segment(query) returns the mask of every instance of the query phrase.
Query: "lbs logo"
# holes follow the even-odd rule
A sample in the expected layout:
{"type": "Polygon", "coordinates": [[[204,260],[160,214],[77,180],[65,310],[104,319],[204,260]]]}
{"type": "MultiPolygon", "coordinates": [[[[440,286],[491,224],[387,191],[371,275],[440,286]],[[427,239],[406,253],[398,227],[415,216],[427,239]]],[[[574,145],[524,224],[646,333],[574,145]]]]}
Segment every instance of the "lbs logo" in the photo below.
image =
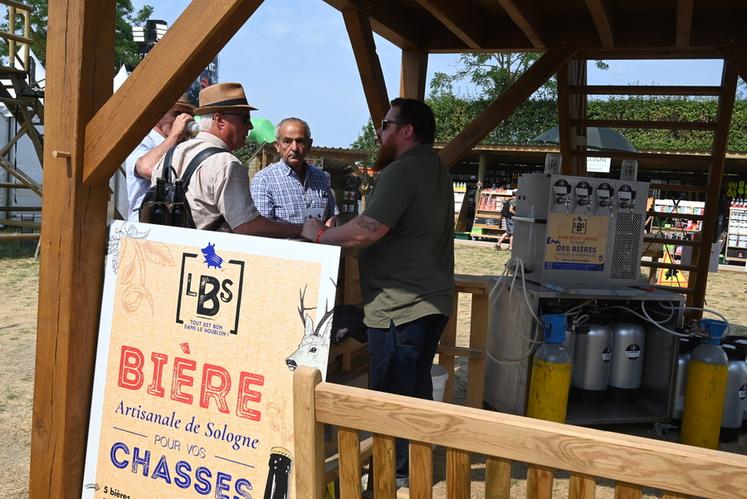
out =
{"type": "Polygon", "coordinates": [[[176,322],[184,325],[185,329],[219,335],[237,334],[238,329],[241,299],[243,287],[244,262],[236,260],[225,261],[217,253],[214,244],[209,244],[201,250],[202,255],[191,253],[184,253],[182,257],[179,292],[176,315],[176,322]]]}

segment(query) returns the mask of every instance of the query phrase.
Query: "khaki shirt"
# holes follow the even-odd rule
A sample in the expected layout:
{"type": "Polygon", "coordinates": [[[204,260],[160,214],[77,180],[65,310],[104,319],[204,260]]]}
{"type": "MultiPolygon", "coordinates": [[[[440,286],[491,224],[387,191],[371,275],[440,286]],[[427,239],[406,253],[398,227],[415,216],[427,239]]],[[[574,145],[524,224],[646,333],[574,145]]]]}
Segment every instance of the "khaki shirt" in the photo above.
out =
{"type": "MultiPolygon", "coordinates": [[[[196,227],[200,229],[229,231],[259,216],[250,194],[248,173],[238,158],[229,152],[226,144],[215,135],[205,132],[200,132],[195,139],[185,141],[176,147],[172,160],[172,165],[180,178],[192,158],[207,147],[218,147],[226,150],[226,153],[216,153],[205,160],[195,171],[190,181],[186,195],[196,227]]],[[[165,155],[154,168],[151,179],[151,185],[155,185],[163,167],[165,155]]]]}

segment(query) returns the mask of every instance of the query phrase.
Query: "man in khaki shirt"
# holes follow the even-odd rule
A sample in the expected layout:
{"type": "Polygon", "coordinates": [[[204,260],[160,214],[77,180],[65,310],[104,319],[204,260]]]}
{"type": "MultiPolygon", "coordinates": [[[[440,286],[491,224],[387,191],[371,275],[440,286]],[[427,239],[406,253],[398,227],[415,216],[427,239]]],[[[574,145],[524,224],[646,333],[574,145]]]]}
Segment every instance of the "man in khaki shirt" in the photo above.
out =
{"type": "MultiPolygon", "coordinates": [[[[242,86],[238,83],[221,83],[203,89],[199,95],[200,106],[195,111],[195,116],[199,116],[200,132],[196,138],[179,144],[174,151],[171,166],[175,169],[177,177],[181,177],[189,162],[200,152],[209,147],[218,147],[226,151],[211,155],[201,163],[192,176],[186,196],[197,229],[228,231],[242,234],[281,237],[292,237],[300,234],[302,225],[273,221],[259,215],[250,195],[248,174],[238,158],[230,153],[243,145],[251,128],[250,111],[256,109],[248,104],[242,86]]],[[[164,158],[154,167],[151,184],[155,184],[164,166],[164,158]]]]}

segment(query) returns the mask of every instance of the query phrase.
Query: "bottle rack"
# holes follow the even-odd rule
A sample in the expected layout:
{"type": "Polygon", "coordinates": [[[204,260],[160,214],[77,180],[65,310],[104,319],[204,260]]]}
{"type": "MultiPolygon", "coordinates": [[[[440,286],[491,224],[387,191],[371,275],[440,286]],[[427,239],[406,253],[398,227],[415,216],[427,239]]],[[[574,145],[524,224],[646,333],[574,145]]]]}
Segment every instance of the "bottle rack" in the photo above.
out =
{"type": "Polygon", "coordinates": [[[512,192],[510,191],[495,189],[483,189],[480,194],[472,227],[471,235],[473,239],[480,239],[497,240],[503,233],[505,229],[502,219],[501,212],[504,202],[508,202],[512,196],[512,192]]]}

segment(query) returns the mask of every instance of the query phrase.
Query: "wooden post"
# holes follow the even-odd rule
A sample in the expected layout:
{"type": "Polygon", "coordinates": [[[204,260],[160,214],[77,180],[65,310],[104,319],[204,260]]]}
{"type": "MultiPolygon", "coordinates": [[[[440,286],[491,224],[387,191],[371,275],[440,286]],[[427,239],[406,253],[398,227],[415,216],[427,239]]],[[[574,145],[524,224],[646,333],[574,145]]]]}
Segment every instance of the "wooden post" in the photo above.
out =
{"type": "Polygon", "coordinates": [[[586,118],[586,94],[571,94],[569,90],[570,86],[586,85],[586,60],[574,60],[567,63],[558,73],[558,89],[559,133],[561,156],[562,160],[561,171],[568,175],[583,175],[586,171],[586,158],[574,155],[573,152],[585,145],[585,128],[581,126],[571,126],[571,120],[586,118]]]}
{"type": "Polygon", "coordinates": [[[109,194],[108,185],[82,186],[84,132],[86,123],[112,92],[112,84],[115,8],[115,0],[68,0],[49,4],[46,104],[43,211],[34,398],[31,453],[30,497],[79,497],[81,492],[102,284],[106,228],[106,208],[109,194]]]}
{"type": "Polygon", "coordinates": [[[315,388],[321,381],[321,374],[318,370],[302,366],[295,371],[293,379],[294,437],[295,459],[295,487],[297,497],[305,497],[311,499],[319,499],[323,498],[324,484],[323,480],[324,466],[324,444],[323,425],[316,422],[315,413],[315,388]]]}
{"type": "Polygon", "coordinates": [[[715,238],[717,215],[720,202],[720,196],[729,131],[736,93],[737,73],[730,64],[724,62],[721,85],[722,89],[716,117],[717,129],[714,135],[711,156],[711,163],[708,180],[704,214],[700,235],[700,244],[697,257],[695,277],[691,306],[704,307],[710,257],[710,248],[715,238]]]}
{"type": "Polygon", "coordinates": [[[400,88],[400,96],[424,101],[425,97],[426,78],[427,72],[428,52],[421,50],[415,50],[403,49],[402,52],[400,88]]]}
{"type": "Polygon", "coordinates": [[[389,108],[389,101],[383,74],[377,53],[370,21],[365,15],[356,9],[351,8],[342,11],[343,17],[353,50],[374,127],[378,127],[389,108]]]}
{"type": "Polygon", "coordinates": [[[566,48],[557,48],[547,52],[528,69],[522,76],[500,95],[478,116],[441,150],[440,155],[442,162],[449,168],[455,166],[462,157],[533,93],[573,55],[574,50],[566,48]]]}

